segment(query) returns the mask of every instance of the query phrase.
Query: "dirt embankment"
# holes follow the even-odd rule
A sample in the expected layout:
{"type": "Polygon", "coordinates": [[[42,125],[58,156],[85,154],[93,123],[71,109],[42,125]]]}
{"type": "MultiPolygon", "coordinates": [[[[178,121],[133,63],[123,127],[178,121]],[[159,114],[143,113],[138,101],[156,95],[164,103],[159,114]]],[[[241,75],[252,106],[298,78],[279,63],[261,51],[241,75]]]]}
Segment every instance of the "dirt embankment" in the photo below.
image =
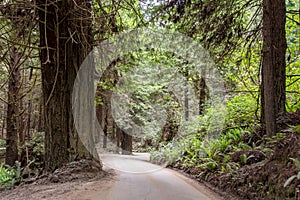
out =
{"type": "Polygon", "coordinates": [[[296,186],[300,184],[300,182],[295,179],[288,187],[284,188],[284,184],[288,178],[300,172],[289,158],[293,158],[300,159],[300,134],[292,133],[287,133],[286,139],[279,140],[275,147],[273,155],[261,162],[245,166],[233,174],[229,173],[219,175],[215,175],[209,178],[208,182],[214,186],[224,191],[228,192],[237,196],[241,199],[247,199],[251,200],[258,199],[265,200],[270,199],[295,199],[296,186]]]}
{"type": "Polygon", "coordinates": [[[40,199],[55,200],[61,199],[65,200],[84,199],[84,197],[96,191],[100,191],[107,190],[107,186],[108,188],[114,180],[115,174],[111,171],[104,171],[100,170],[99,165],[93,161],[86,160],[82,160],[77,162],[72,162],[66,165],[50,174],[44,174],[36,179],[27,179],[27,181],[23,182],[18,186],[11,190],[5,191],[0,192],[0,200],[42,200],[40,199]]]}

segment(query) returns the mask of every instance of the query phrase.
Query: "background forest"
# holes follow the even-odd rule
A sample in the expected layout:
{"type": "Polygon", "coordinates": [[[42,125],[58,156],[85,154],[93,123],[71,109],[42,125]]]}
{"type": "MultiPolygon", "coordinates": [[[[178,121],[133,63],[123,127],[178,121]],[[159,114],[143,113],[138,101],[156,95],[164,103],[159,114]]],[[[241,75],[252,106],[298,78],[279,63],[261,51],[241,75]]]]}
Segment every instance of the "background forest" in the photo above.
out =
{"type": "MultiPolygon", "coordinates": [[[[152,162],[181,170],[199,180],[245,199],[288,199],[299,198],[300,164],[299,146],[300,138],[300,22],[299,1],[293,0],[168,0],[164,1],[108,0],[79,0],[69,1],[39,0],[33,1],[5,0],[0,3],[0,160],[0,188],[9,189],[27,180],[37,179],[44,173],[50,173],[70,162],[84,159],[101,160],[95,150],[100,147],[103,151],[127,154],[134,152],[150,152],[152,162]],[[215,98],[210,88],[208,75],[196,73],[194,65],[175,53],[149,48],[143,48],[120,56],[111,62],[99,79],[91,68],[83,79],[92,80],[98,78],[95,93],[88,90],[88,85],[79,89],[87,96],[94,97],[92,101],[83,97],[77,100],[95,108],[95,113],[87,113],[89,120],[98,120],[104,132],[91,135],[81,142],[73,121],[81,118],[72,114],[72,97],[73,85],[80,66],[91,50],[117,34],[144,27],[156,30],[166,29],[185,35],[201,45],[209,53],[224,84],[223,99],[215,98]],[[170,80],[179,82],[170,72],[183,76],[182,100],[167,88],[170,80]],[[123,110],[122,101],[113,100],[115,92],[131,94],[126,102],[127,110],[117,113],[112,109],[119,105],[118,111],[123,110]],[[132,123],[144,128],[139,133],[127,134],[128,130],[134,132],[132,123]],[[193,115],[192,105],[197,106],[197,113],[193,115]],[[217,102],[223,102],[221,107],[215,106],[217,102]]],[[[85,132],[93,133],[95,124],[85,126],[85,132]]]]}

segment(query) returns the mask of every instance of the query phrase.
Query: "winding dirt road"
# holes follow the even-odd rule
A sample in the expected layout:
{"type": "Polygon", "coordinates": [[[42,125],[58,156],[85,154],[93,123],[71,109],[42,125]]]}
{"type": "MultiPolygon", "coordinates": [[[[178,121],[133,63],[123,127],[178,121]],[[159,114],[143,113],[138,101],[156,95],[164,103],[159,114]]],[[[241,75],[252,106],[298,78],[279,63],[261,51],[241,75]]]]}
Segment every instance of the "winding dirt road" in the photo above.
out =
{"type": "Polygon", "coordinates": [[[223,198],[213,193],[203,186],[200,185],[194,181],[183,176],[175,171],[157,166],[146,161],[150,159],[148,154],[135,154],[132,156],[125,156],[108,154],[110,155],[102,155],[101,158],[104,164],[104,169],[114,168],[117,172],[117,176],[115,181],[110,184],[106,190],[93,193],[86,199],[97,200],[210,200],[219,200],[223,198]]]}

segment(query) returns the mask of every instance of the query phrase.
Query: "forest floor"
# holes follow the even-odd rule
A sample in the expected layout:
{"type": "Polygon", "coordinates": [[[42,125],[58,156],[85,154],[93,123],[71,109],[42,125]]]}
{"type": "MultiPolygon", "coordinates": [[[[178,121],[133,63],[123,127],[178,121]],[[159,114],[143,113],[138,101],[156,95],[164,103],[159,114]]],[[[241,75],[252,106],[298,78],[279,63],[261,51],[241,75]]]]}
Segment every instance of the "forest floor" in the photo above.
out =
{"type": "MultiPolygon", "coordinates": [[[[271,150],[271,154],[263,159],[258,159],[258,162],[254,162],[248,163],[240,168],[238,171],[223,173],[214,173],[201,175],[201,169],[184,167],[180,165],[175,166],[176,169],[196,180],[207,185],[209,187],[218,191],[222,191],[228,194],[234,195],[236,198],[245,200],[247,199],[251,200],[286,199],[300,199],[300,194],[296,194],[297,189],[296,188],[300,186],[300,180],[296,178],[286,187],[284,187],[285,182],[293,175],[297,175],[300,170],[293,162],[290,158],[300,160],[300,134],[292,131],[283,131],[283,137],[278,139],[274,138],[268,142],[260,144],[260,133],[251,139],[263,148],[267,148],[271,150]]],[[[287,130],[287,124],[296,126],[300,124],[300,110],[293,113],[288,113],[286,117],[279,122],[280,130],[287,130]]],[[[255,150],[253,151],[249,151],[249,153],[258,152],[255,150]]],[[[255,158],[256,154],[252,154],[255,158]]]]}

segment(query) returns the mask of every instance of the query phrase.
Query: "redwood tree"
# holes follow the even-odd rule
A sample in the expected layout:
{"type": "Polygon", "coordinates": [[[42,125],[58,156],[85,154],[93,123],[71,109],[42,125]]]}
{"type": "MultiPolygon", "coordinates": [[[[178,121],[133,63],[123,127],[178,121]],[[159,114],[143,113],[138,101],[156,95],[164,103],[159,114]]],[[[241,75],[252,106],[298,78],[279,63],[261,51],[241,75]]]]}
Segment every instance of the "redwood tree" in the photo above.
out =
{"type": "MultiPolygon", "coordinates": [[[[38,0],[40,24],[40,42],[41,50],[40,54],[42,73],[42,83],[44,108],[45,144],[45,164],[46,170],[52,170],[59,167],[68,162],[80,159],[92,159],[95,152],[90,152],[94,147],[87,149],[83,144],[74,126],[74,118],[72,115],[72,90],[75,78],[82,62],[91,50],[92,46],[91,21],[91,1],[87,0],[61,1],[38,0]]],[[[93,145],[93,141],[92,134],[88,134],[85,139],[88,140],[88,144],[93,145]]],[[[93,123],[87,125],[86,133],[91,133],[93,129],[93,123]]],[[[87,91],[87,95],[92,95],[91,91],[87,91]]],[[[94,115],[90,114],[91,120],[94,115]]]]}
{"type": "Polygon", "coordinates": [[[276,123],[276,119],[281,116],[285,113],[285,104],[286,100],[285,96],[286,80],[286,64],[285,57],[287,44],[286,43],[285,29],[286,13],[286,9],[285,0],[263,0],[263,52],[262,75],[262,111],[261,116],[263,128],[268,136],[272,136],[277,132],[276,123]]]}

